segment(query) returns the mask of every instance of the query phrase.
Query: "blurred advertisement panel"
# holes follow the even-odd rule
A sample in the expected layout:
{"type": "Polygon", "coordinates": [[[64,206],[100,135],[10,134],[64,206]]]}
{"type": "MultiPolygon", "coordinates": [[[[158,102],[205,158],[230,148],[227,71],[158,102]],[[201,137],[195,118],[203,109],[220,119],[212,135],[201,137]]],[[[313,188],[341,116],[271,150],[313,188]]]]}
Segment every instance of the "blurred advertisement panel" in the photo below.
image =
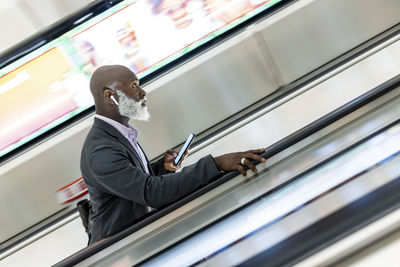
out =
{"type": "Polygon", "coordinates": [[[0,69],[0,103],[2,110],[0,117],[0,158],[15,149],[47,131],[93,106],[93,102],[89,89],[90,74],[98,67],[105,64],[121,64],[129,67],[141,78],[198,47],[277,3],[282,0],[259,1],[255,0],[139,0],[135,1],[127,0],[116,5],[74,28],[52,41],[40,46],[22,58],[0,69]]]}

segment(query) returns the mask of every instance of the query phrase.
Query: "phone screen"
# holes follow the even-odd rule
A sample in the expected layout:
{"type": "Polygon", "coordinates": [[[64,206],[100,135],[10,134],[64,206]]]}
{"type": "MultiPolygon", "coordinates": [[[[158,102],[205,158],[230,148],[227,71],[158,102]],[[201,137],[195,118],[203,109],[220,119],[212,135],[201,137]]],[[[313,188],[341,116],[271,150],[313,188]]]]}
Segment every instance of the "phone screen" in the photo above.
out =
{"type": "Polygon", "coordinates": [[[185,153],[189,148],[195,136],[195,134],[193,133],[191,133],[184,144],[174,161],[174,165],[179,165],[180,162],[182,158],[185,153]]]}

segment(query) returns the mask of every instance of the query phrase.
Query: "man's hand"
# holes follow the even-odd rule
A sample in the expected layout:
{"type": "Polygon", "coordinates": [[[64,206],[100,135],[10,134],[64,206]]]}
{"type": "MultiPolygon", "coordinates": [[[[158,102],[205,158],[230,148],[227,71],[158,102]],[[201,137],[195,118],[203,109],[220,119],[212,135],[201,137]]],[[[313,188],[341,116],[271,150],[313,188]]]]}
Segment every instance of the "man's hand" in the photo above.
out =
{"type": "Polygon", "coordinates": [[[174,166],[174,159],[177,157],[178,153],[177,151],[169,150],[165,153],[164,158],[164,167],[167,171],[171,171],[173,172],[181,168],[181,165],[188,153],[188,152],[185,153],[180,162],[179,165],[174,166]]]}
{"type": "Polygon", "coordinates": [[[235,170],[240,172],[244,176],[246,176],[246,169],[243,167],[246,166],[250,169],[256,173],[258,171],[254,165],[250,160],[254,160],[260,162],[265,162],[266,159],[258,155],[266,151],[263,147],[261,149],[251,150],[244,152],[239,152],[226,154],[216,157],[215,156],[215,161],[219,169],[223,171],[233,171],[235,170]]]}

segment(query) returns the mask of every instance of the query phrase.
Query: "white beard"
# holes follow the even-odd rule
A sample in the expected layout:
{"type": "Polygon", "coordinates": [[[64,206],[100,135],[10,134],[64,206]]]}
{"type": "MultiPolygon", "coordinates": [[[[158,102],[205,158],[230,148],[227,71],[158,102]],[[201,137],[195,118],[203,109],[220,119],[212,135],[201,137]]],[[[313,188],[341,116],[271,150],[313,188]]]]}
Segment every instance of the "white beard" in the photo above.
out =
{"type": "Polygon", "coordinates": [[[143,121],[148,121],[150,117],[147,106],[142,106],[143,103],[146,99],[146,97],[139,101],[137,101],[129,97],[122,92],[118,90],[117,89],[117,93],[119,97],[119,102],[118,109],[121,116],[124,116],[129,118],[132,119],[143,121]]]}

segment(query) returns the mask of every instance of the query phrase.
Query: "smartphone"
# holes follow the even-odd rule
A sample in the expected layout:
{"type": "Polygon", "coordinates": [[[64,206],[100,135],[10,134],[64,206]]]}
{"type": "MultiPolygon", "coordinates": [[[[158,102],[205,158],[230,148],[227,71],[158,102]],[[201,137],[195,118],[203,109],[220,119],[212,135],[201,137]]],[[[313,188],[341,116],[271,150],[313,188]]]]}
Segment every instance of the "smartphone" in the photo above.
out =
{"type": "Polygon", "coordinates": [[[174,160],[174,165],[177,166],[181,162],[182,158],[187,150],[188,150],[195,136],[195,134],[193,133],[191,133],[184,144],[177,156],[174,160]]]}

